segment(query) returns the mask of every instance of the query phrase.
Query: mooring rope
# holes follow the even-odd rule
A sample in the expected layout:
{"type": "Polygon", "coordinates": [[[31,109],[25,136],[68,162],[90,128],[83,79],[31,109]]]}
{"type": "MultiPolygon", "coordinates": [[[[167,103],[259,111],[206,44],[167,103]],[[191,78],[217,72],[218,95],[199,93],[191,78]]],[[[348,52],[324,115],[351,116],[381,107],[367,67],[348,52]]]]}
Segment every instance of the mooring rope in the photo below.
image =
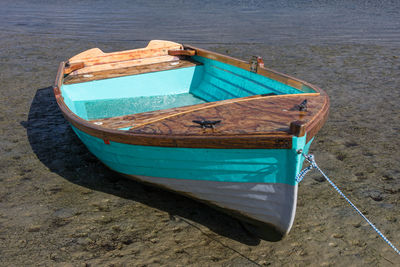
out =
{"type": "Polygon", "coordinates": [[[307,155],[303,153],[302,154],[305,158],[310,164],[309,166],[304,169],[296,176],[296,180],[298,183],[302,181],[304,177],[309,171],[313,169],[317,169],[330,184],[350,205],[379,235],[396,253],[400,255],[400,252],[386,237],[373,223],[369,221],[367,217],[348,199],[344,194],[318,166],[313,155],[311,154],[307,155]]]}

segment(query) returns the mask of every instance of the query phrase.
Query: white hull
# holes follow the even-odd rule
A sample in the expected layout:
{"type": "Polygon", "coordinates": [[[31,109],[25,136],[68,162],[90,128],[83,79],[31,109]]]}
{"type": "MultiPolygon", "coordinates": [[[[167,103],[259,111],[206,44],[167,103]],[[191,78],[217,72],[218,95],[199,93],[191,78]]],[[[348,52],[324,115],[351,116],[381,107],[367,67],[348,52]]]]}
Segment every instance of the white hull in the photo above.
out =
{"type": "Polygon", "coordinates": [[[291,229],[295,216],[297,196],[297,185],[295,186],[285,184],[271,183],[247,183],[221,182],[198,180],[175,179],[143,176],[132,176],[128,176],[142,181],[162,186],[167,188],[206,202],[233,213],[242,217],[250,223],[256,222],[257,228],[262,227],[264,223],[266,227],[271,226],[280,232],[281,235],[286,235],[291,229]]]}

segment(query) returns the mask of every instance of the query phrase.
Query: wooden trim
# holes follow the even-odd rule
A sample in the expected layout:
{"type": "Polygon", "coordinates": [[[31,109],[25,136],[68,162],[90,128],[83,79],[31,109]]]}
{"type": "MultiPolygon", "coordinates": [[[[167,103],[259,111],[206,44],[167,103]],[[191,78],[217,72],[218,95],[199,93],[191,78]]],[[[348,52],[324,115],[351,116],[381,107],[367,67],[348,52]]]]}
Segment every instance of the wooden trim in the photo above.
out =
{"type": "Polygon", "coordinates": [[[221,62],[227,64],[231,65],[250,71],[250,65],[248,62],[228,56],[213,52],[203,49],[188,45],[184,45],[185,50],[186,49],[191,49],[196,51],[196,55],[203,57],[221,62]]]}
{"type": "Polygon", "coordinates": [[[60,90],[62,85],[63,79],[64,74],[65,62],[61,62],[59,65],[58,71],[57,74],[53,88],[55,93],[56,93],[56,96],[61,94],[60,90]]]}
{"type": "Polygon", "coordinates": [[[175,56],[192,56],[196,55],[196,51],[191,49],[187,49],[183,50],[179,49],[180,50],[168,50],[168,55],[175,56]]]}
{"type": "Polygon", "coordinates": [[[85,67],[85,64],[82,62],[72,63],[72,64],[68,62],[65,65],[64,74],[70,74],[70,73],[79,69],[81,69],[85,67]]]}
{"type": "Polygon", "coordinates": [[[165,56],[149,57],[150,58],[136,59],[118,62],[101,64],[97,65],[90,66],[79,69],[77,69],[70,74],[71,76],[82,74],[87,74],[95,72],[110,70],[125,68],[131,67],[148,65],[161,63],[166,62],[175,62],[180,60],[179,57],[164,55],[165,56]]]}
{"type": "Polygon", "coordinates": [[[323,106],[318,113],[314,116],[313,120],[309,121],[305,126],[305,130],[307,134],[306,142],[310,141],[322,127],[325,123],[327,119],[329,114],[330,100],[328,96],[324,93],[324,104],[323,106]]]}
{"type": "MultiPolygon", "coordinates": [[[[304,86],[310,87],[312,89],[317,93],[321,93],[321,89],[317,87],[299,79],[276,71],[259,65],[257,69],[257,74],[261,75],[280,82],[293,87],[299,90],[303,91],[304,86]]],[[[226,64],[232,65],[243,69],[249,71],[251,67],[249,63],[242,60],[214,52],[199,48],[189,45],[184,45],[185,49],[192,49],[196,51],[196,55],[210,59],[216,60],[226,64]]]]}
{"type": "Polygon", "coordinates": [[[305,132],[304,122],[302,121],[294,121],[290,123],[290,132],[294,135],[298,137],[301,137],[305,135],[306,131],[305,132]]]}

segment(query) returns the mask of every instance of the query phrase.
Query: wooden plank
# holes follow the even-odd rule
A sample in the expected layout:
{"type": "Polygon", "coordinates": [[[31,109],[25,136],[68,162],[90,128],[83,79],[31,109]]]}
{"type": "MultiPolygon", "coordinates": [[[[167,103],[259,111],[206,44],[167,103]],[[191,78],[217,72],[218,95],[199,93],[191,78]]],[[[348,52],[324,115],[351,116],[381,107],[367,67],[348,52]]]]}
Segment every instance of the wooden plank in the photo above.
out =
{"type": "MultiPolygon", "coordinates": [[[[270,100],[275,98],[280,99],[291,98],[294,96],[304,97],[313,96],[317,96],[320,94],[299,94],[297,95],[275,95],[271,96],[265,95],[259,95],[247,97],[232,99],[227,100],[208,103],[192,106],[193,108],[188,107],[187,110],[185,110],[181,112],[176,112],[167,116],[163,116],[159,117],[157,116],[152,120],[150,120],[134,127],[141,127],[145,125],[146,124],[155,123],[155,122],[171,118],[171,117],[180,116],[189,113],[206,109],[219,107],[220,106],[233,103],[239,104],[243,102],[251,101],[261,99],[265,99],[267,96],[270,100]]],[[[253,105],[254,102],[249,103],[253,105]]]]}
{"type": "Polygon", "coordinates": [[[228,104],[245,102],[253,100],[265,99],[267,96],[270,100],[275,98],[280,99],[291,98],[295,97],[300,99],[298,101],[303,100],[310,97],[319,96],[319,94],[312,93],[314,94],[281,95],[258,95],[240,98],[232,99],[225,100],[216,102],[211,102],[189,106],[147,112],[116,117],[94,120],[90,121],[94,123],[97,122],[107,128],[113,129],[117,129],[122,128],[131,127],[135,128],[140,127],[177,116],[180,116],[189,113],[206,109],[213,108],[228,104]]]}
{"type": "Polygon", "coordinates": [[[88,50],[87,50],[76,55],[70,58],[69,61],[72,64],[79,63],[85,60],[86,59],[88,59],[105,55],[105,53],[101,50],[98,48],[92,48],[88,50]]]}
{"type": "Polygon", "coordinates": [[[181,68],[192,67],[197,65],[201,65],[201,63],[191,60],[179,60],[177,61],[165,62],[152,64],[135,66],[120,68],[112,69],[108,69],[89,73],[75,74],[69,75],[64,78],[64,84],[70,84],[86,82],[96,80],[112,78],[124,76],[140,74],[152,72],[162,71],[176,69],[181,68]]]}
{"type": "Polygon", "coordinates": [[[198,136],[247,135],[286,134],[291,134],[302,137],[305,133],[305,125],[312,120],[324,104],[324,98],[319,95],[283,95],[281,96],[255,96],[244,99],[234,99],[223,101],[216,103],[207,103],[191,106],[142,113],[110,118],[94,120],[90,122],[105,128],[115,129],[131,127],[130,132],[138,134],[193,136],[198,136]],[[193,122],[195,120],[221,120],[221,122],[212,129],[203,129],[193,122]],[[308,106],[307,111],[299,111],[297,107],[304,99],[308,99],[308,106]],[[297,120],[302,122],[297,124],[298,130],[294,130],[292,123],[297,120]]]}
{"type": "Polygon", "coordinates": [[[250,64],[247,62],[228,56],[202,49],[192,46],[188,45],[184,45],[185,49],[189,49],[194,50],[196,51],[196,55],[207,58],[219,61],[220,62],[235,66],[246,70],[250,71],[250,64]]]}
{"type": "Polygon", "coordinates": [[[186,50],[168,50],[168,54],[174,56],[192,56],[196,55],[196,51],[194,50],[188,49],[184,49],[186,50]]]}
{"type": "Polygon", "coordinates": [[[305,135],[306,133],[304,125],[306,123],[303,121],[294,121],[290,123],[290,133],[291,133],[296,136],[301,137],[305,135]]]}
{"type": "Polygon", "coordinates": [[[156,40],[150,42],[146,48],[122,51],[118,52],[110,53],[103,53],[100,49],[96,48],[83,52],[69,59],[69,64],[74,64],[84,62],[85,66],[89,66],[103,64],[111,63],[130,60],[147,58],[148,57],[163,56],[168,55],[168,50],[182,49],[182,45],[173,42],[165,41],[160,41],[156,40]]]}
{"type": "Polygon", "coordinates": [[[108,63],[99,65],[94,65],[77,69],[69,74],[72,75],[86,74],[90,73],[102,71],[132,67],[137,66],[147,65],[166,62],[174,62],[179,61],[179,57],[167,55],[165,56],[147,58],[130,60],[112,63],[108,63]]]}
{"type": "Polygon", "coordinates": [[[261,135],[277,133],[278,134],[292,134],[290,127],[291,122],[298,120],[304,122],[304,125],[313,119],[314,115],[320,110],[323,104],[322,97],[318,96],[308,97],[308,106],[307,111],[299,111],[296,106],[306,99],[302,96],[291,95],[291,97],[268,97],[256,98],[246,101],[236,101],[222,105],[213,106],[188,112],[183,112],[174,116],[165,117],[154,122],[139,124],[141,122],[134,119],[137,125],[131,128],[130,132],[142,134],[163,134],[186,136],[201,136],[244,135],[261,135]],[[198,124],[193,123],[194,120],[221,120],[221,122],[213,128],[202,129],[198,124]]]}
{"type": "Polygon", "coordinates": [[[305,125],[305,130],[307,133],[307,137],[306,141],[308,142],[311,138],[315,136],[325,123],[328,117],[329,112],[330,102],[329,98],[325,93],[321,93],[322,97],[324,97],[324,101],[323,105],[316,115],[305,125]]]}
{"type": "Polygon", "coordinates": [[[81,69],[85,67],[85,64],[83,62],[79,62],[77,63],[72,63],[74,64],[67,63],[64,69],[64,74],[70,74],[70,73],[79,69],[81,69]]]}
{"type": "Polygon", "coordinates": [[[59,66],[55,81],[53,88],[58,90],[58,94],[60,94],[60,92],[59,91],[62,85],[63,79],[64,74],[65,62],[61,62],[59,65],[59,66]]]}

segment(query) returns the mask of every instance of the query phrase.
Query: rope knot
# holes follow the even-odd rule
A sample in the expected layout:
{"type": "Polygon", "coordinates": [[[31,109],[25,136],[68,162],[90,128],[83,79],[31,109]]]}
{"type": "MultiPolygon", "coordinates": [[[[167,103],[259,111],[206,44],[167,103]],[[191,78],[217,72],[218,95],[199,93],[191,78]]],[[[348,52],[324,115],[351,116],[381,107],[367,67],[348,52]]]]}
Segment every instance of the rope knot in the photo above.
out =
{"type": "Polygon", "coordinates": [[[315,158],[313,154],[311,154],[307,155],[303,153],[303,155],[307,161],[311,164],[312,168],[316,168],[318,167],[315,161],[315,158]]]}
{"type": "Polygon", "coordinates": [[[307,155],[304,153],[301,154],[305,157],[305,158],[310,164],[310,165],[297,174],[295,178],[296,182],[299,183],[301,182],[307,173],[311,170],[315,168],[317,169],[318,168],[314,158],[314,155],[312,154],[307,155]]]}

